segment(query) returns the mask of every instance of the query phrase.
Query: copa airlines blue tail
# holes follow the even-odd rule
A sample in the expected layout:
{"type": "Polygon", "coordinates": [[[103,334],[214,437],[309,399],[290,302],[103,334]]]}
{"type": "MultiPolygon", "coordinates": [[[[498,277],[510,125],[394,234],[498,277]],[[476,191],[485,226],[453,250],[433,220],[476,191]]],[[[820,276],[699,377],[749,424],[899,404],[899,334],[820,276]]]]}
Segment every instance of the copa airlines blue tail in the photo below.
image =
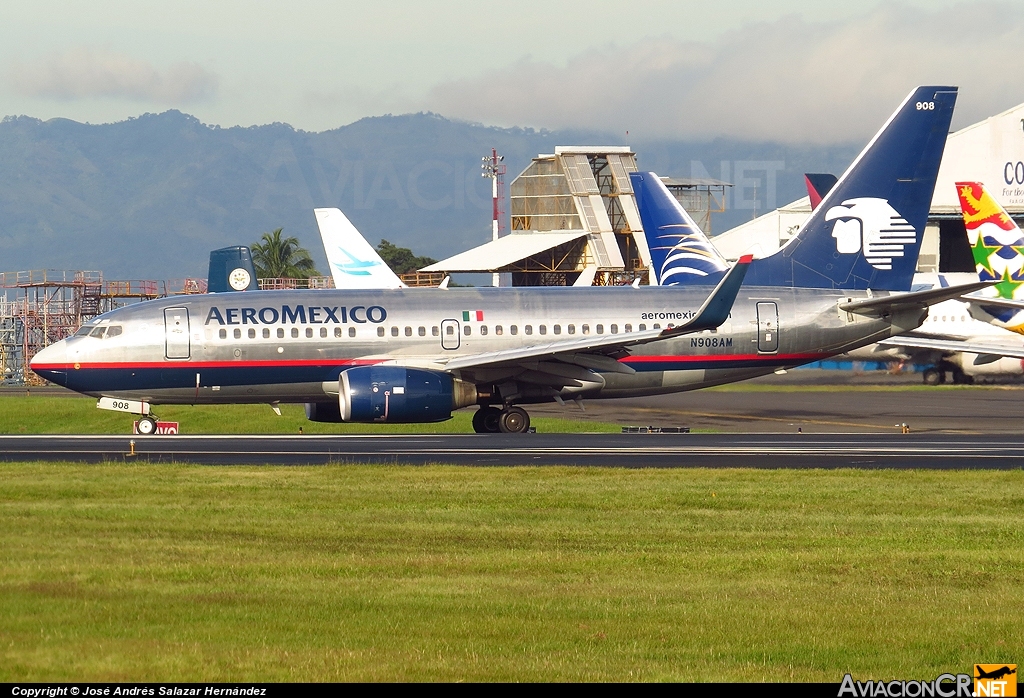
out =
{"type": "MultiPolygon", "coordinates": [[[[814,210],[801,231],[783,248],[766,258],[755,260],[748,269],[744,285],[903,291],[910,290],[939,167],[957,95],[957,87],[926,86],[913,90],[814,210]]],[[[726,268],[725,262],[654,173],[630,173],[657,278],[664,285],[717,283],[726,268]],[[677,271],[688,265],[692,271],[677,271]]]]}

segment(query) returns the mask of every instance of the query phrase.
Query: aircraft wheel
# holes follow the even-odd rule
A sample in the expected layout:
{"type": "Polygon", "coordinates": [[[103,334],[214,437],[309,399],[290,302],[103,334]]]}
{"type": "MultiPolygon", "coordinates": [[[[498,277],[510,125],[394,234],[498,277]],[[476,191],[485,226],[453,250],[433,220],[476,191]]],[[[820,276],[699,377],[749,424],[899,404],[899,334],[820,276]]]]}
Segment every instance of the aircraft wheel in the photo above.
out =
{"type": "Polygon", "coordinates": [[[501,431],[499,423],[502,412],[497,408],[490,406],[483,406],[474,414],[472,422],[475,433],[497,433],[501,431]]]}
{"type": "Polygon", "coordinates": [[[148,416],[142,416],[138,421],[138,425],[137,430],[140,435],[151,435],[156,433],[157,428],[157,424],[156,420],[148,416]]]}
{"type": "Polygon", "coordinates": [[[520,407],[509,407],[500,413],[499,426],[501,432],[506,433],[524,433],[529,429],[530,421],[528,413],[520,407]]]}
{"type": "Polygon", "coordinates": [[[939,385],[942,381],[943,375],[938,369],[931,368],[924,371],[923,376],[924,384],[932,386],[939,385]]]}

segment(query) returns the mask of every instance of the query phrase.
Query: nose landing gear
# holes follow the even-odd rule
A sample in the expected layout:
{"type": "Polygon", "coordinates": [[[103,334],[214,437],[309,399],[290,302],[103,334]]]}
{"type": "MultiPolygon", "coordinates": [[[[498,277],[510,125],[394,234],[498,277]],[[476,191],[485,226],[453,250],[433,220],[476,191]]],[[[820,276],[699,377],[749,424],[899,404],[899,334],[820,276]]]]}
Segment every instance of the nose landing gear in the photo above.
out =
{"type": "Polygon", "coordinates": [[[520,407],[511,406],[501,410],[492,406],[482,406],[473,416],[473,425],[475,433],[524,433],[529,430],[530,420],[528,413],[520,407]]]}

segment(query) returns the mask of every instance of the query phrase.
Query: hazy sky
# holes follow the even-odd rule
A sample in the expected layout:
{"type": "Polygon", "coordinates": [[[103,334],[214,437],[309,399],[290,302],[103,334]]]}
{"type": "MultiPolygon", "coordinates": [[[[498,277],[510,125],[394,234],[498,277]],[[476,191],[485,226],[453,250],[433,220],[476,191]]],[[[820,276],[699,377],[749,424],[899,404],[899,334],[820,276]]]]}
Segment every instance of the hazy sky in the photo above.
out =
{"type": "Polygon", "coordinates": [[[431,110],[447,116],[502,126],[581,127],[631,133],[633,138],[705,138],[720,136],[825,142],[855,140],[871,134],[912,87],[924,81],[962,86],[956,123],[962,125],[1024,101],[1020,51],[1024,43],[1024,4],[906,0],[902,3],[716,0],[702,2],[621,0],[486,2],[390,2],[179,0],[156,2],[96,0],[88,2],[5,2],[0,21],[0,113],[104,122],[175,107],[223,126],[287,122],[304,130],[328,130],[369,115],[431,110]]]}

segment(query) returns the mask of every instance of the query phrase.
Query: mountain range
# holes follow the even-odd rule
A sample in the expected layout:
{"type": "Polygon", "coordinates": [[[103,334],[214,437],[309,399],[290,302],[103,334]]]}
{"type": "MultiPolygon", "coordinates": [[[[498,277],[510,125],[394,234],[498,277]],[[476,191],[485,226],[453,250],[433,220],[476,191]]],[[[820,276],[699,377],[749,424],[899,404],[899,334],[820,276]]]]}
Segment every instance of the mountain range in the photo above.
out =
{"type": "Polygon", "coordinates": [[[209,249],[258,241],[262,233],[281,227],[310,250],[322,271],[327,267],[312,211],[313,207],[340,206],[374,246],[382,238],[438,260],[490,240],[490,181],[481,177],[480,164],[492,147],[505,156],[508,184],[538,153],[551,153],[557,145],[632,145],[641,168],[677,177],[706,176],[733,181],[726,212],[713,217],[715,233],[804,195],[803,172],[842,172],[856,154],[859,145],[808,146],[728,140],[629,142],[626,137],[592,132],[495,128],[425,113],[365,118],[341,128],[318,133],[301,131],[282,123],[248,127],[213,127],[177,110],[106,124],[86,124],[64,119],[41,120],[21,115],[0,120],[0,271],[45,268],[101,270],[110,279],[169,279],[205,275],[209,249]]]}

